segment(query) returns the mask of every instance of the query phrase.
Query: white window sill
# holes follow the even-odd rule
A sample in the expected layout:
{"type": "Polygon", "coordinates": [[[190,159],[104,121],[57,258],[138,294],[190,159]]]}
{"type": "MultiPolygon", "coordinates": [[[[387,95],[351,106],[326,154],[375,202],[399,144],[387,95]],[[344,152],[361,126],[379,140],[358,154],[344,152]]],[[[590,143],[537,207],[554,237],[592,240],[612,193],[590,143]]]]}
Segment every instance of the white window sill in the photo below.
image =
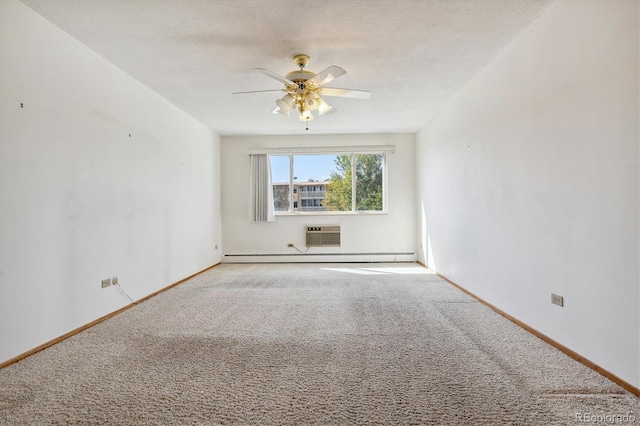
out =
{"type": "Polygon", "coordinates": [[[275,212],[275,216],[279,217],[294,216],[350,216],[373,215],[386,215],[390,214],[386,211],[376,211],[342,212],[315,212],[311,211],[309,212],[275,212]]]}

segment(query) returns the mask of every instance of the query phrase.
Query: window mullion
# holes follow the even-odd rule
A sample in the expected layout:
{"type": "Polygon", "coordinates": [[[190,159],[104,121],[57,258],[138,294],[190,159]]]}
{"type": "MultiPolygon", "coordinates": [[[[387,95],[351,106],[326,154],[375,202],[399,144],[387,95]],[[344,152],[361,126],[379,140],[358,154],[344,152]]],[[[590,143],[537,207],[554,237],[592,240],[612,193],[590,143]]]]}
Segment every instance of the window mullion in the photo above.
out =
{"type": "Polygon", "coordinates": [[[290,198],[289,207],[289,212],[293,212],[294,207],[295,193],[294,195],[293,168],[293,155],[289,155],[289,186],[290,184],[289,191],[290,198]]]}
{"type": "Polygon", "coordinates": [[[355,154],[351,154],[351,164],[352,180],[351,185],[352,183],[352,212],[356,212],[356,186],[357,182],[356,175],[356,168],[355,166],[356,158],[355,154]]]}
{"type": "Polygon", "coordinates": [[[382,211],[388,211],[388,206],[387,202],[388,198],[387,193],[387,166],[386,161],[387,159],[386,152],[383,152],[382,155],[382,211]]]}

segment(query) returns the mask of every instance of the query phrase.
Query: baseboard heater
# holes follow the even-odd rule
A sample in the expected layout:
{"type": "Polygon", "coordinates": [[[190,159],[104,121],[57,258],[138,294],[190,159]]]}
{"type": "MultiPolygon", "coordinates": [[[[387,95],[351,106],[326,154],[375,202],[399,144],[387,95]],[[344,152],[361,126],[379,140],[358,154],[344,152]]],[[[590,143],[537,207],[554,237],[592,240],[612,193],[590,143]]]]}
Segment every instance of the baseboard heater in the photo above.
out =
{"type": "Polygon", "coordinates": [[[224,254],[224,257],[317,257],[324,256],[328,257],[332,256],[337,257],[362,256],[415,256],[416,252],[361,252],[357,253],[245,253],[247,254],[238,253],[224,254]]]}
{"type": "Polygon", "coordinates": [[[341,237],[340,226],[336,225],[324,225],[320,226],[306,226],[306,247],[341,247],[341,237]]]}
{"type": "Polygon", "coordinates": [[[415,252],[361,252],[339,253],[313,253],[313,248],[310,252],[297,253],[237,253],[223,254],[222,263],[370,263],[393,262],[415,262],[417,258],[415,252]]]}

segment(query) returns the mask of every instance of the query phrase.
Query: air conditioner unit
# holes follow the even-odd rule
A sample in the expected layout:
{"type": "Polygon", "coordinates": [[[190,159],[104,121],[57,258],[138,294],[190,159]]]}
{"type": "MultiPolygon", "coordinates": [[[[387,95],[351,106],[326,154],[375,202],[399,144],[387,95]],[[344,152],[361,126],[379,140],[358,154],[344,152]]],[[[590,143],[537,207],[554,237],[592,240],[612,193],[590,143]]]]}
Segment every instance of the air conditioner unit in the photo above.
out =
{"type": "Polygon", "coordinates": [[[320,226],[306,226],[306,247],[340,247],[340,226],[332,225],[324,225],[320,226]]]}

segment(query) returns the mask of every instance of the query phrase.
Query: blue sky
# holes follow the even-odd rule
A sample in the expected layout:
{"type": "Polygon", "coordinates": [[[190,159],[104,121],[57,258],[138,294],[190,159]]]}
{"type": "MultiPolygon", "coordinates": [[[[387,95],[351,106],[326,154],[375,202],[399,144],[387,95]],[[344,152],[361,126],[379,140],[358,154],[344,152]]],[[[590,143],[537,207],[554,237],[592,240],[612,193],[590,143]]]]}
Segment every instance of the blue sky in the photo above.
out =
{"type": "MultiPolygon", "coordinates": [[[[295,155],[294,162],[294,177],[297,177],[297,182],[306,182],[310,179],[318,181],[326,180],[330,178],[330,173],[335,170],[335,161],[336,155],[295,155]]],[[[289,156],[271,156],[272,183],[288,182],[289,178],[289,156]]]]}

